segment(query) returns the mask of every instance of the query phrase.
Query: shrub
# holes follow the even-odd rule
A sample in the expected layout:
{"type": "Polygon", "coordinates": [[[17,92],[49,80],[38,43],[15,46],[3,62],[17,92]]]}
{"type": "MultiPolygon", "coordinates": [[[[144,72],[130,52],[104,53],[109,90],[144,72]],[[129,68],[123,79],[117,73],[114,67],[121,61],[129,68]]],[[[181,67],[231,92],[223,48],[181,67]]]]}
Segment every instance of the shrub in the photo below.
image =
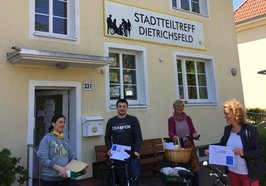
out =
{"type": "Polygon", "coordinates": [[[9,186],[16,181],[21,184],[23,184],[27,179],[28,178],[27,173],[27,168],[26,170],[23,166],[19,165],[21,158],[12,157],[11,154],[10,150],[9,150],[5,148],[0,151],[0,186],[9,186]]]}
{"type": "MultiPolygon", "coordinates": [[[[263,160],[264,158],[264,164],[266,161],[266,152],[265,154],[266,146],[266,128],[262,126],[258,127],[258,130],[262,139],[263,143],[264,151],[264,155],[263,160]]],[[[261,179],[260,177],[260,185],[266,185],[266,180],[265,169],[264,171],[264,175],[261,179]]]]}
{"type": "Polygon", "coordinates": [[[251,123],[259,124],[260,123],[266,120],[266,111],[265,109],[257,108],[248,108],[247,111],[247,120],[251,123]]]}

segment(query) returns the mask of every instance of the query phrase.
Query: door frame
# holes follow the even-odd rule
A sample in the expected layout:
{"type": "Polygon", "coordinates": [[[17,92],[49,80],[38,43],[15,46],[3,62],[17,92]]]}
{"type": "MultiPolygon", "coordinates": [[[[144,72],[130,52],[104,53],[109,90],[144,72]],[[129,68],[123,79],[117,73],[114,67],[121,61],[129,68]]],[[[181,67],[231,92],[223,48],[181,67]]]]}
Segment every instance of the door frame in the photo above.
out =
{"type": "MultiPolygon", "coordinates": [[[[75,141],[72,144],[72,148],[75,155],[76,155],[77,159],[81,159],[81,142],[82,138],[81,131],[81,82],[55,81],[44,81],[30,80],[29,82],[28,113],[28,121],[27,140],[27,144],[33,144],[34,138],[35,116],[35,91],[39,89],[48,89],[55,90],[62,89],[69,90],[69,123],[74,123],[71,125],[69,125],[69,131],[70,141],[75,141]]],[[[28,181],[29,185],[32,185],[33,165],[33,150],[30,150],[28,156],[28,166],[29,164],[28,171],[29,179],[28,181]]]]}

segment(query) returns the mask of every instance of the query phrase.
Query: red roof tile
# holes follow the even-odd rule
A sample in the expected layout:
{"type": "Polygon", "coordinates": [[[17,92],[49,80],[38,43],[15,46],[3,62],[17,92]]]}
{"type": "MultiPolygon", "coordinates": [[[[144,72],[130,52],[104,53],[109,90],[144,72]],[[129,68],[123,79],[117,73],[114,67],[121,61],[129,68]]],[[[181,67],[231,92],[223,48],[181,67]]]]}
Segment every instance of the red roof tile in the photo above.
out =
{"type": "Polygon", "coordinates": [[[236,23],[247,20],[257,17],[257,16],[266,15],[266,0],[246,0],[234,11],[234,15],[235,23],[236,23]]]}

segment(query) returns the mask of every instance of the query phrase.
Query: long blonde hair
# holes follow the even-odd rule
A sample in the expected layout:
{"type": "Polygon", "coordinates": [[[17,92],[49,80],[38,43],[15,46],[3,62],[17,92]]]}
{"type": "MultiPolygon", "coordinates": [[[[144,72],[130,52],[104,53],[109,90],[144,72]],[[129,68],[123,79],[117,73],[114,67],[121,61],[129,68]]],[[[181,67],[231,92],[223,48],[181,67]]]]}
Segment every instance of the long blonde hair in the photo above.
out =
{"type": "Polygon", "coordinates": [[[232,111],[235,117],[235,118],[239,124],[244,124],[246,121],[246,110],[242,105],[240,102],[235,99],[230,100],[226,101],[225,101],[224,105],[223,103],[224,109],[226,112],[230,110],[232,111]]]}

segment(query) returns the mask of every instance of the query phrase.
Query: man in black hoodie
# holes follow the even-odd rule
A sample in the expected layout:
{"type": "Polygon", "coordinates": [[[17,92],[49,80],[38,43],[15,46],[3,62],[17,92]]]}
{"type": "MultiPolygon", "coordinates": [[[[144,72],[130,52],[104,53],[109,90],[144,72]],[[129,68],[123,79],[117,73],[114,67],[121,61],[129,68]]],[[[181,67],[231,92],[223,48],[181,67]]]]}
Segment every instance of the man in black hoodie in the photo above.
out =
{"type": "MultiPolygon", "coordinates": [[[[140,175],[140,170],[139,151],[141,147],[142,137],[140,125],[138,119],[134,116],[126,114],[128,109],[128,104],[127,100],[123,99],[119,99],[116,104],[118,114],[108,120],[106,128],[105,139],[105,143],[108,149],[108,155],[111,156],[111,150],[112,144],[116,144],[130,146],[133,153],[139,158],[135,159],[132,159],[130,163],[130,173],[132,181],[137,183],[140,175]]],[[[124,169],[118,170],[119,180],[123,186],[126,182],[124,169]]],[[[124,165],[126,162],[115,160],[115,165],[120,167],[124,165]]]]}

